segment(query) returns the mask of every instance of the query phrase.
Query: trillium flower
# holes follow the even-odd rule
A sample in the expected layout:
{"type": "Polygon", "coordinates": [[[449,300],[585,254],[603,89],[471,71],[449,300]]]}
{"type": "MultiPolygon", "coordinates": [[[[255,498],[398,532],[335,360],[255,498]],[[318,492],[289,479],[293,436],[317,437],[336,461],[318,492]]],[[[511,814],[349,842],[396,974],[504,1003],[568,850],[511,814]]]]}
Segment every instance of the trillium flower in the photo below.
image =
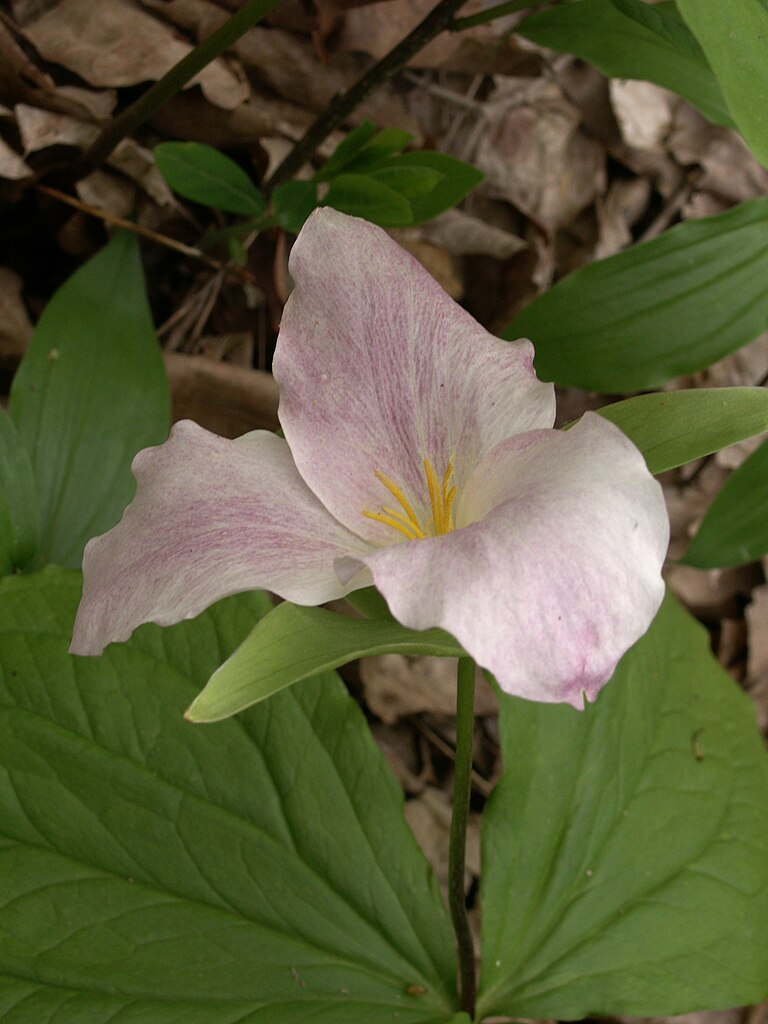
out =
{"type": "Polygon", "coordinates": [[[279,416],[285,439],[261,430],[234,440],[220,439],[191,422],[178,423],[166,444],[141,452],[134,461],[137,495],[114,530],[89,542],[84,557],[84,590],[71,649],[76,654],[99,654],[109,642],[125,640],[141,622],[169,625],[195,616],[219,597],[263,587],[297,604],[319,605],[374,582],[398,622],[417,630],[441,626],[509,692],[533,700],[584,705],[610,677],[621,655],[646,631],[664,595],[660,571],[668,541],[668,523],[660,488],[648,471],[642,456],[617,427],[589,412],[569,431],[554,430],[554,387],[536,378],[531,343],[496,339],[444,293],[427,272],[378,227],[326,208],[312,214],[294,245],[289,266],[296,285],[284,312],[273,364],[280,391],[279,416]]]}

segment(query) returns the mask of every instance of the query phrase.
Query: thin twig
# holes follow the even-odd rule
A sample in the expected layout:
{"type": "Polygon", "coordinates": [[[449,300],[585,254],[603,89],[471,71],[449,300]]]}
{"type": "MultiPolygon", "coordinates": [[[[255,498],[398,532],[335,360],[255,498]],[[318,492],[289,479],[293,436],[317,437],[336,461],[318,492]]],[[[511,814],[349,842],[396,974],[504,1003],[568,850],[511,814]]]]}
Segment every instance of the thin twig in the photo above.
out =
{"type": "Polygon", "coordinates": [[[375,90],[385,83],[407,63],[410,58],[446,28],[455,12],[465,4],[467,0],[441,0],[430,13],[396,46],[344,93],[334,98],[325,111],[300,139],[264,185],[267,191],[292,177],[313,156],[317,149],[330,133],[342,125],[355,108],[375,90]]]}
{"type": "Polygon", "coordinates": [[[146,238],[184,255],[195,259],[214,269],[237,277],[249,283],[257,283],[255,277],[244,267],[223,263],[194,248],[165,235],[103,210],[89,205],[74,197],[49,186],[38,183],[34,186],[38,191],[48,195],[82,212],[146,238]]]}
{"type": "Polygon", "coordinates": [[[199,44],[109,124],[80,158],[76,166],[77,180],[99,166],[125,137],[129,136],[178,93],[199,73],[210,63],[276,6],[278,0],[248,0],[244,6],[207,39],[199,44]]]}

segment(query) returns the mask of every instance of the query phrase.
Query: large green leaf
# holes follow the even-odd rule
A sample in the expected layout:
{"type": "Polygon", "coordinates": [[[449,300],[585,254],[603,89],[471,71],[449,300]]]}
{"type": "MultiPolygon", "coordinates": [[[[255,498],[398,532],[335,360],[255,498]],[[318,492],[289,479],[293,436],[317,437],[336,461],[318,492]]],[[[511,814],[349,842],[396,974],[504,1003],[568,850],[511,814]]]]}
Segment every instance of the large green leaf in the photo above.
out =
{"type": "Polygon", "coordinates": [[[0,408],[0,576],[25,568],[35,556],[39,538],[38,508],[33,473],[27,453],[19,441],[13,423],[4,411],[0,408]]]}
{"type": "Polygon", "coordinates": [[[136,237],[122,232],[66,281],[46,306],[11,389],[10,413],[34,468],[41,513],[41,538],[38,562],[51,562],[78,568],[86,540],[113,527],[135,491],[129,464],[138,450],[166,439],[169,419],[169,393],[164,367],[153,329],[136,237]]]}
{"type": "Polygon", "coordinates": [[[728,479],[708,510],[682,561],[686,564],[702,568],[715,568],[735,566],[757,560],[768,552],[768,442],[764,442],[728,479]]]}
{"type": "Polygon", "coordinates": [[[697,389],[641,395],[599,409],[600,415],[618,425],[642,452],[652,473],[657,474],[710,454],[726,446],[768,430],[768,389],[757,387],[697,389]]]}
{"type": "Polygon", "coordinates": [[[482,1013],[565,1019],[619,1013],[658,1015],[735,1006],[762,1000],[768,988],[768,762],[749,701],[711,656],[705,631],[669,597],[647,635],[628,653],[596,703],[583,712],[501,696],[502,746],[506,769],[486,811],[484,839],[482,1013]]]}
{"type": "Polygon", "coordinates": [[[464,652],[450,635],[437,628],[417,633],[391,620],[354,619],[319,608],[303,607],[284,602],[263,618],[226,662],[218,668],[187,712],[187,718],[197,722],[217,721],[235,713],[321,671],[334,668],[364,656],[392,652],[420,655],[459,656],[464,652]]]}
{"type": "Polygon", "coordinates": [[[685,0],[678,0],[681,13],[699,41],[717,77],[734,119],[757,158],[768,167],[768,5],[762,0],[685,0]]]}
{"type": "Polygon", "coordinates": [[[527,336],[535,343],[537,372],[545,379],[608,393],[654,388],[677,375],[701,369],[748,343],[768,327],[768,198],[754,199],[714,217],[683,223],[653,240],[572,273],[528,306],[503,334],[508,338],[527,336]]]}
{"type": "Polygon", "coordinates": [[[265,208],[264,198],[246,172],[234,161],[211,146],[196,142],[165,142],[155,146],[154,154],[158,167],[170,186],[179,194],[195,202],[228,212],[254,217],[261,216],[265,208]]]}
{"type": "Polygon", "coordinates": [[[301,1024],[446,1024],[456,1013],[451,933],[433,877],[403,820],[401,792],[369,734],[361,712],[332,673],[280,695],[236,720],[203,728],[184,723],[180,713],[217,664],[241,639],[266,602],[254,594],[228,599],[191,622],[164,631],[148,625],[98,659],[70,657],[67,647],[80,585],[78,575],[57,570],[0,583],[0,1020],[15,1024],[108,1024],[301,1024]]]}
{"type": "Polygon", "coordinates": [[[647,80],[670,89],[684,97],[714,123],[731,126],[733,122],[717,81],[703,54],[686,39],[686,31],[673,4],[658,4],[648,13],[642,0],[622,0],[621,4],[607,0],[581,0],[573,3],[562,4],[524,19],[514,30],[536,43],[559,51],[571,53],[593,64],[609,77],[647,80]],[[627,8],[633,9],[634,17],[627,14],[627,8]]]}

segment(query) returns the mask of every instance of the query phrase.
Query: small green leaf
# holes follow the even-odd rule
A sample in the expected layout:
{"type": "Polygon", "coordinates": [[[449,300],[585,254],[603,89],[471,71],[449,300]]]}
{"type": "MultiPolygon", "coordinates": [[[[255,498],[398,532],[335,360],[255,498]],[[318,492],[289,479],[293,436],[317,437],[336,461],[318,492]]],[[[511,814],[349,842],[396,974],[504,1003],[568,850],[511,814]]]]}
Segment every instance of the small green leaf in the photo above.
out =
{"type": "Polygon", "coordinates": [[[317,182],[327,181],[342,172],[358,174],[365,173],[383,164],[387,157],[402,150],[413,138],[411,134],[401,129],[395,128],[384,129],[374,134],[375,130],[370,122],[364,122],[343,141],[315,177],[317,182]],[[365,124],[366,132],[361,131],[365,124]]]}
{"type": "Polygon", "coordinates": [[[768,442],[764,442],[731,475],[716,497],[705,516],[685,555],[681,560],[685,564],[704,569],[738,566],[758,559],[768,553],[768,442]]]}
{"type": "Polygon", "coordinates": [[[383,183],[409,200],[424,196],[432,191],[444,180],[445,175],[430,168],[425,167],[391,166],[387,162],[379,168],[368,172],[368,178],[383,183]]]}
{"type": "Polygon", "coordinates": [[[16,1024],[111,1024],[394,1024],[447,1024],[458,1010],[451,930],[436,882],[404,820],[402,792],[376,746],[359,709],[333,673],[279,695],[236,720],[203,729],[182,722],[181,711],[216,665],[229,654],[268,603],[262,595],[244,595],[221,602],[196,619],[164,631],[149,625],[99,658],[74,658],[66,653],[81,585],[78,575],[57,570],[0,582],[0,1018],[16,1024]]]}
{"type": "Polygon", "coordinates": [[[170,186],[179,194],[197,203],[227,212],[253,217],[261,217],[265,208],[264,198],[245,171],[231,159],[210,146],[195,142],[166,142],[155,146],[154,153],[158,167],[170,186]]]}
{"type": "Polygon", "coordinates": [[[485,812],[483,842],[483,964],[477,1020],[496,1015],[565,1020],[620,1014],[660,1016],[760,1002],[768,989],[768,761],[750,702],[710,653],[708,634],[670,597],[647,634],[627,654],[595,704],[582,711],[501,696],[501,743],[506,768],[485,812]]]}
{"type": "Polygon", "coordinates": [[[214,672],[204,689],[189,708],[186,718],[196,722],[214,722],[230,716],[296,683],[364,656],[390,652],[426,655],[458,656],[464,653],[456,641],[442,630],[412,631],[392,620],[360,620],[340,615],[320,608],[302,607],[284,601],[261,620],[229,659],[214,672]]]}
{"type": "Polygon", "coordinates": [[[536,43],[561,52],[571,53],[593,64],[607,76],[651,81],[683,96],[713,123],[733,127],[733,120],[714,74],[700,51],[691,46],[690,38],[673,5],[664,3],[649,9],[652,13],[641,11],[647,5],[639,0],[622,0],[621,4],[608,0],[577,0],[528,16],[514,30],[536,43]],[[627,16],[627,8],[634,8],[635,17],[627,16]]]}
{"type": "Polygon", "coordinates": [[[734,119],[756,157],[768,167],[768,6],[761,0],[688,0],[677,0],[681,13],[701,45],[717,78],[734,119]]]}
{"type": "Polygon", "coordinates": [[[749,342],[768,328],[768,199],[759,197],[716,216],[683,223],[651,241],[573,272],[529,305],[504,332],[506,338],[529,337],[535,344],[537,373],[545,379],[607,393],[657,388],[674,376],[700,370],[749,342]]]}
{"type": "Polygon", "coordinates": [[[408,168],[429,169],[443,176],[433,189],[427,193],[414,197],[410,200],[412,223],[418,224],[431,219],[457,204],[483,180],[484,174],[472,165],[442,153],[427,151],[416,151],[389,158],[386,167],[402,169],[408,168]]]}
{"type": "Polygon", "coordinates": [[[376,126],[370,121],[365,119],[348,134],[339,144],[316,176],[316,181],[325,181],[340,173],[376,134],[376,126]]]}
{"type": "Polygon", "coordinates": [[[297,235],[307,218],[318,205],[317,187],[314,181],[302,181],[287,182],[276,187],[271,196],[271,201],[275,216],[280,226],[297,235]]]}
{"type": "Polygon", "coordinates": [[[768,389],[756,387],[734,387],[690,390],[641,395],[601,408],[599,414],[619,426],[642,452],[652,473],[657,474],[710,454],[726,446],[768,430],[768,389]]]}
{"type": "Polygon", "coordinates": [[[26,451],[19,441],[13,423],[4,411],[0,408],[0,577],[24,568],[34,559],[39,541],[39,513],[33,471],[26,451]]]}
{"type": "Polygon", "coordinates": [[[350,174],[342,174],[332,180],[323,203],[348,214],[358,216],[385,227],[395,227],[406,226],[412,223],[411,205],[408,200],[388,186],[366,175],[350,174]]]}
{"type": "Polygon", "coordinates": [[[85,542],[115,525],[136,489],[129,465],[138,450],[163,441],[168,433],[170,404],[167,380],[149,309],[136,236],[127,232],[116,235],[107,246],[72,275],[50,300],[37,325],[33,339],[11,387],[10,413],[34,469],[41,517],[41,534],[38,563],[51,562],[70,567],[79,567],[85,542]]]}

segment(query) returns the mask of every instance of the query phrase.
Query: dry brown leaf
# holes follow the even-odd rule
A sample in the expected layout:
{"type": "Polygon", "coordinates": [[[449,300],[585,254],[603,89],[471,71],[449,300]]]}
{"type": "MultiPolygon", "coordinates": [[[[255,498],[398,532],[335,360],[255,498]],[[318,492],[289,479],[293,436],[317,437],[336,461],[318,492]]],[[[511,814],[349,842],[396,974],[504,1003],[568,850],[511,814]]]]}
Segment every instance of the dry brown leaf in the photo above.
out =
{"type": "Polygon", "coordinates": [[[618,178],[612,182],[604,199],[597,197],[598,240],[593,253],[594,260],[605,258],[620,251],[629,245],[633,239],[631,228],[636,224],[648,207],[651,196],[651,186],[647,178],[639,177],[627,180],[618,178]]]}
{"type": "Polygon", "coordinates": [[[482,193],[510,201],[551,235],[560,228],[566,226],[605,189],[604,151],[602,146],[579,132],[580,115],[578,109],[566,99],[554,83],[541,80],[527,81],[499,79],[497,91],[486,104],[488,129],[481,137],[473,161],[487,176],[479,188],[482,193]]]}
{"type": "Polygon", "coordinates": [[[98,210],[103,210],[116,216],[127,218],[135,210],[136,200],[136,189],[130,182],[102,170],[97,170],[75,183],[75,187],[78,197],[85,203],[98,210]]]}
{"type": "MultiPolygon", "coordinates": [[[[450,830],[451,808],[449,797],[441,790],[434,787],[427,787],[420,796],[407,801],[405,805],[405,816],[423,853],[432,867],[444,892],[448,882],[448,839],[450,830]]],[[[467,829],[465,890],[469,890],[473,877],[480,877],[480,817],[476,814],[470,814],[467,829]]]]}
{"type": "Polygon", "coordinates": [[[674,94],[650,82],[631,80],[612,79],[609,84],[610,97],[623,140],[630,147],[646,151],[661,151],[664,142],[672,127],[675,107],[681,102],[674,94]]]}
{"type": "Polygon", "coordinates": [[[485,255],[504,261],[528,246],[525,240],[498,226],[454,208],[446,211],[436,218],[428,222],[419,229],[420,236],[453,256],[485,255]]]}
{"type": "Polygon", "coordinates": [[[751,685],[768,684],[768,585],[762,585],[753,590],[751,603],[746,607],[745,614],[749,638],[748,675],[751,685]]]}
{"type": "Polygon", "coordinates": [[[19,181],[31,177],[33,173],[19,154],[0,137],[0,178],[12,181],[19,181]]]}
{"type": "MultiPolygon", "coordinates": [[[[159,79],[193,49],[167,26],[128,0],[100,0],[96,5],[90,0],[61,0],[55,7],[24,27],[24,34],[46,60],[62,65],[92,85],[117,87],[128,86],[159,79]]],[[[209,64],[189,85],[199,84],[207,99],[222,109],[232,110],[245,100],[249,93],[247,84],[223,59],[219,58],[209,64]]]]}
{"type": "Polygon", "coordinates": [[[702,175],[696,180],[699,192],[712,195],[713,200],[732,204],[768,193],[768,171],[754,157],[741,137],[735,132],[709,123],[696,111],[682,103],[676,113],[674,127],[668,139],[668,149],[677,161],[686,166],[696,165],[702,168],[702,175]]]}
{"type": "Polygon", "coordinates": [[[7,367],[15,367],[18,361],[24,353],[33,333],[33,327],[22,298],[23,280],[11,269],[0,266],[0,308],[2,312],[0,319],[0,364],[7,367]]]}
{"type": "MultiPolygon", "coordinates": [[[[444,658],[412,657],[396,654],[385,654],[362,659],[360,663],[360,673],[366,701],[372,712],[386,724],[392,724],[402,717],[422,712],[428,712],[449,717],[455,715],[456,691],[456,660],[444,658]]],[[[480,716],[498,713],[498,703],[492,689],[478,669],[475,709],[475,714],[480,716]]]]}
{"type": "Polygon", "coordinates": [[[255,429],[275,430],[280,426],[277,417],[278,391],[273,377],[267,373],[230,364],[215,362],[203,356],[191,356],[165,351],[164,358],[171,388],[174,421],[190,418],[219,435],[233,438],[255,429]]]}

